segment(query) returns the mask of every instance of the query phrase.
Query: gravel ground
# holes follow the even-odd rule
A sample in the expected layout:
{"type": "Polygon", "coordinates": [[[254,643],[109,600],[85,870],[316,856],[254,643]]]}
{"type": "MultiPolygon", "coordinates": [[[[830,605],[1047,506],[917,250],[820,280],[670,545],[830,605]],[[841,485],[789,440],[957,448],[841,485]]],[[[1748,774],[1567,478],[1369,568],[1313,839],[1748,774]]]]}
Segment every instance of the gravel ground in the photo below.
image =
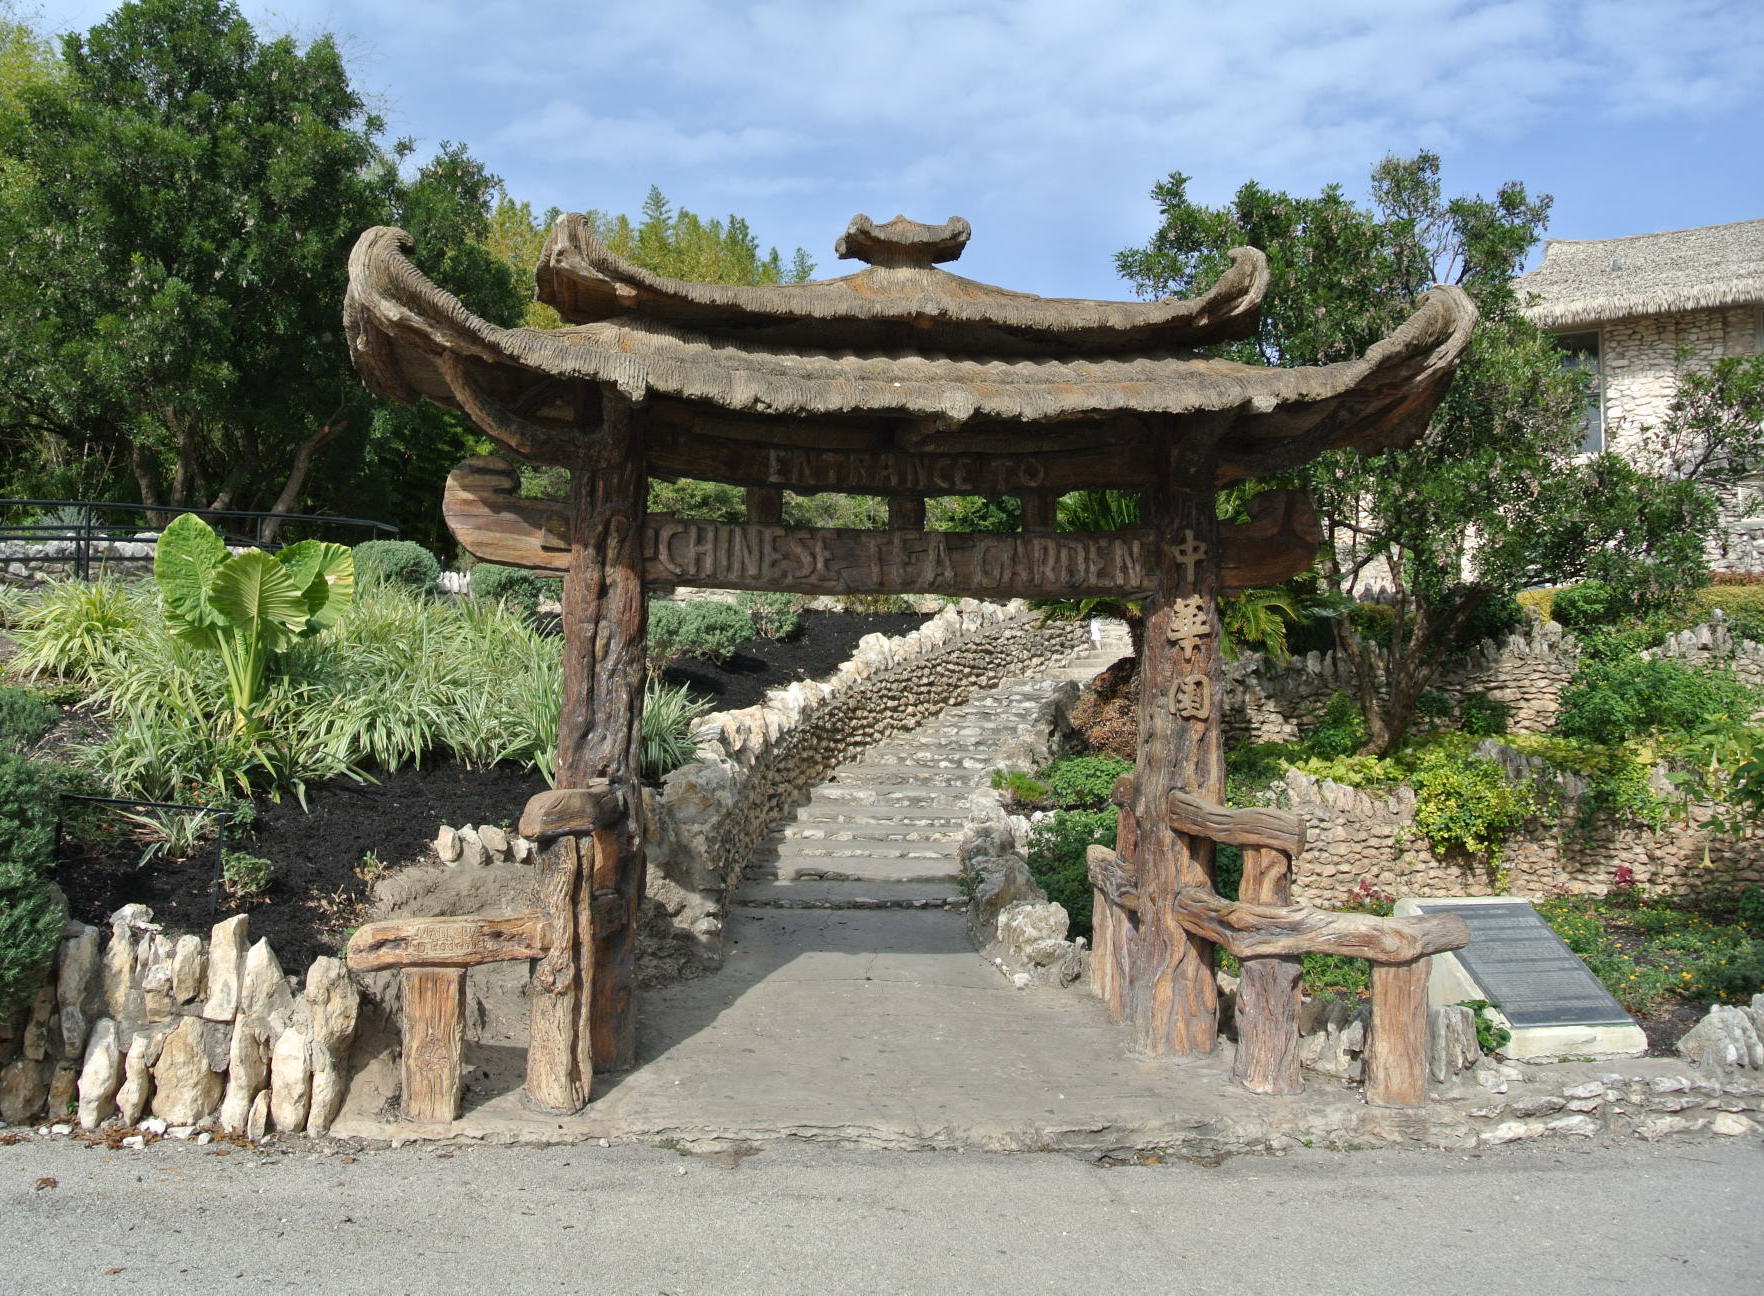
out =
{"type": "Polygon", "coordinates": [[[677,1296],[801,1293],[1072,1293],[1114,1289],[1257,1293],[1453,1293],[1758,1292],[1764,1262],[1756,1204],[1764,1194],[1764,1151],[1754,1139],[1614,1147],[1498,1149],[1473,1155],[1427,1152],[1320,1153],[1108,1169],[1055,1155],[895,1154],[799,1145],[705,1158],[645,1146],[437,1147],[228,1150],[164,1141],[140,1151],[91,1149],[71,1139],[35,1138],[0,1150],[0,1239],[7,1253],[3,1291],[172,1293],[292,1290],[350,1293],[582,1292],[677,1296]]]}

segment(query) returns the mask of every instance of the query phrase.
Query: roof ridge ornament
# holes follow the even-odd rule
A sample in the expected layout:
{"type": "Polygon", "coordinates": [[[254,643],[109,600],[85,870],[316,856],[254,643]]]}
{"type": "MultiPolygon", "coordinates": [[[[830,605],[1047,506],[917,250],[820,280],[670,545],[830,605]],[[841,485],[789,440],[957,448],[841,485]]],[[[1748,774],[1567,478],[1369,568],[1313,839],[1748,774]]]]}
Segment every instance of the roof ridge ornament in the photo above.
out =
{"type": "Polygon", "coordinates": [[[834,250],[838,258],[861,260],[873,266],[895,268],[930,268],[933,264],[957,260],[971,235],[971,226],[963,217],[953,216],[940,225],[933,226],[910,220],[901,214],[880,226],[861,213],[852,218],[845,232],[835,243],[834,250]]]}

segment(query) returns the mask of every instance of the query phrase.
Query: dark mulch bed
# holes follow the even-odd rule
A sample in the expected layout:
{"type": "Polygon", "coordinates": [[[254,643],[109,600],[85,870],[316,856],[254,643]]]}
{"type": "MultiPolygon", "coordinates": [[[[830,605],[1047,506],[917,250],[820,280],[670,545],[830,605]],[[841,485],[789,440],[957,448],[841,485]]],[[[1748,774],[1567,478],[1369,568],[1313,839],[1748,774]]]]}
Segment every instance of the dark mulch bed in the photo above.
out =
{"type": "Polygon", "coordinates": [[[725,662],[718,664],[694,659],[671,666],[663,674],[667,683],[687,685],[694,693],[709,700],[714,710],[740,709],[759,703],[767,691],[800,680],[823,679],[852,656],[860,639],[872,633],[894,636],[909,633],[927,618],[913,613],[867,615],[848,613],[804,612],[797,631],[786,640],[753,639],[739,646],[725,662]]]}
{"type": "MultiPolygon", "coordinates": [[[[513,824],[527,798],[546,787],[542,775],[509,767],[470,769],[446,763],[382,775],[376,784],[341,780],[309,786],[304,810],[296,798],[259,802],[254,836],[229,845],[273,861],[276,874],[264,899],[240,907],[215,888],[216,856],[211,846],[189,859],[158,859],[141,866],[139,845],[125,839],[89,856],[66,852],[55,873],[76,919],[99,925],[125,903],[146,903],[168,933],[204,933],[215,922],[236,912],[249,912],[253,937],[268,937],[286,969],[305,968],[315,956],[336,953],[348,930],[357,925],[376,876],[372,860],[389,867],[420,859],[441,824],[513,824]]],[[[720,666],[697,661],[668,669],[669,682],[686,684],[718,710],[752,706],[771,688],[828,675],[852,655],[864,634],[902,635],[924,621],[923,616],[810,613],[788,641],[750,640],[720,666]]]]}

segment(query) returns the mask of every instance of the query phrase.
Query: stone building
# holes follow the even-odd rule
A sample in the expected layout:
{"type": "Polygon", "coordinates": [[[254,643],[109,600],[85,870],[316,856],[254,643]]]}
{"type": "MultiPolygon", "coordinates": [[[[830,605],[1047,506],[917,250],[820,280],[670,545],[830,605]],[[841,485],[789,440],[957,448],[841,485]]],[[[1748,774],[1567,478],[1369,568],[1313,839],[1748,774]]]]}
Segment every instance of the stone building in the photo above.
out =
{"type": "MultiPolygon", "coordinates": [[[[1641,454],[1645,429],[1664,420],[1680,374],[1722,357],[1764,351],[1764,218],[1691,229],[1600,240],[1548,240],[1541,267],[1516,281],[1531,320],[1557,334],[1570,355],[1597,375],[1587,415],[1586,449],[1641,454]]],[[[1712,556],[1718,568],[1764,571],[1764,519],[1755,505],[1764,479],[1730,500],[1727,531],[1712,556]]]]}

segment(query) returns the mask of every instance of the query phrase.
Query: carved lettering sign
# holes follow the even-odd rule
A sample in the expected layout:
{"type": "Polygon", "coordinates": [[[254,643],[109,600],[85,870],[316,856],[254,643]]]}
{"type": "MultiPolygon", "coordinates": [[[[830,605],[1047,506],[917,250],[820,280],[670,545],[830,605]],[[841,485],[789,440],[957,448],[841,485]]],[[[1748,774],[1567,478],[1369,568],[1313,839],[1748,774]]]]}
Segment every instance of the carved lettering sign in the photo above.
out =
{"type": "Polygon", "coordinates": [[[1112,487],[1132,490],[1144,472],[1137,458],[1112,445],[1054,455],[928,452],[887,449],[864,450],[834,445],[790,445],[762,444],[661,425],[650,428],[645,447],[650,472],[722,481],[743,486],[777,486],[803,493],[842,491],[876,495],[942,495],[975,494],[993,497],[1025,491],[1112,487]]]}
{"type": "MultiPolygon", "coordinates": [[[[980,597],[1069,598],[1142,596],[1151,586],[1152,533],[1143,529],[1106,533],[948,533],[909,528],[875,531],[798,528],[769,523],[720,523],[657,515],[645,522],[644,577],[652,585],[777,590],[814,594],[881,593],[942,593],[980,597]]],[[[449,477],[443,508],[449,526],[466,550],[487,561],[556,572],[566,570],[570,553],[564,506],[555,502],[517,498],[514,470],[500,460],[485,458],[461,463],[449,477]]],[[[1221,528],[1222,585],[1227,590],[1277,583],[1307,566],[1315,550],[1315,515],[1302,495],[1272,491],[1251,501],[1252,522],[1221,528]]],[[[960,462],[985,456],[901,455],[895,469],[912,474],[956,473],[960,462]]],[[[760,454],[794,456],[797,450],[762,446],[760,454]]],[[[1029,472],[1036,461],[1024,458],[1012,472],[1029,472]]],[[[1201,554],[1183,553],[1178,560],[1198,562],[1201,554]]]]}
{"type": "Polygon", "coordinates": [[[915,530],[861,531],[720,523],[655,516],[646,522],[645,579],[653,584],[792,591],[811,594],[920,592],[1044,598],[1139,595],[1149,588],[1146,564],[1150,536],[1144,532],[1038,535],[940,533],[915,530]]]}

